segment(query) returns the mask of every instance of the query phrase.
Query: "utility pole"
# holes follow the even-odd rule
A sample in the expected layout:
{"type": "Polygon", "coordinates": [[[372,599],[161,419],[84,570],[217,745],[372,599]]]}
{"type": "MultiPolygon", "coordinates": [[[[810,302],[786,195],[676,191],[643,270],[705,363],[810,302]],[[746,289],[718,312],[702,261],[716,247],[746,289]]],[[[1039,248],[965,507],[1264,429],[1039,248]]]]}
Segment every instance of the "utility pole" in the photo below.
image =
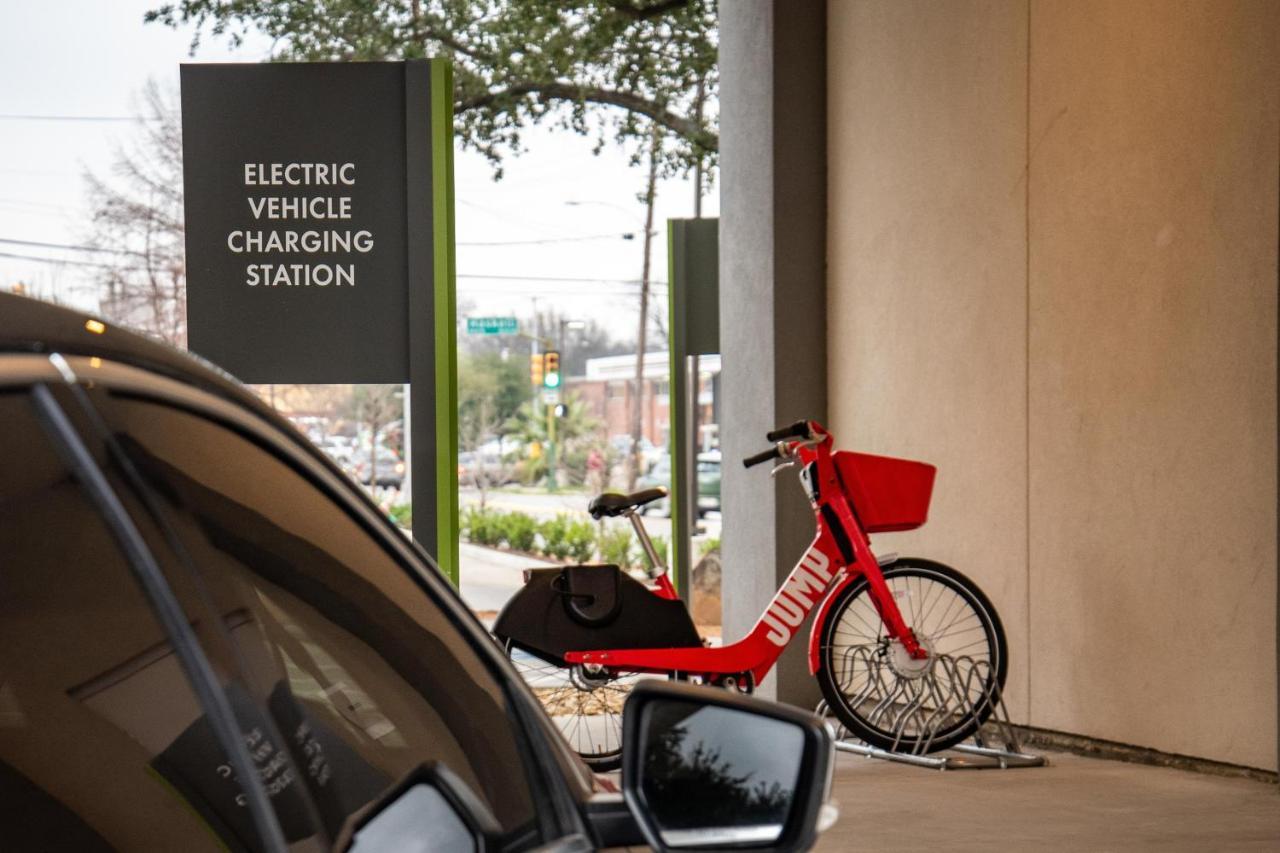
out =
{"type": "Polygon", "coordinates": [[[658,159],[661,143],[660,131],[656,123],[653,127],[649,157],[649,171],[645,195],[646,207],[645,230],[643,245],[644,256],[643,260],[634,390],[631,402],[631,451],[628,463],[627,492],[634,492],[639,474],[640,445],[643,423],[644,367],[646,345],[651,266],[651,253],[658,159]]]}
{"type": "MultiPolygon", "coordinates": [[[[695,191],[694,208],[694,218],[702,219],[702,203],[704,178],[703,171],[703,158],[700,151],[695,161],[694,178],[695,191]]],[[[695,98],[695,122],[698,128],[702,127],[703,110],[705,99],[705,79],[700,77],[697,84],[695,98]]]]}

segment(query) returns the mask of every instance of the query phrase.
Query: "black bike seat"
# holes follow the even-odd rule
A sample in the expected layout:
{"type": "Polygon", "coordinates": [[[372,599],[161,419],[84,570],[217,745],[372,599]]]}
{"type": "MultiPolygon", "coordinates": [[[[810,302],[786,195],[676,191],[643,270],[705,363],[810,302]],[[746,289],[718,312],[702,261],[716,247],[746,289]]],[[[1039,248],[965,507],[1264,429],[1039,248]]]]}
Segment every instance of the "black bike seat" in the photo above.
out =
{"type": "Polygon", "coordinates": [[[666,489],[661,487],[656,487],[625,495],[614,493],[604,493],[592,499],[588,505],[588,512],[593,518],[598,520],[604,516],[615,517],[623,514],[629,509],[645,505],[653,501],[666,497],[668,493],[666,489]]]}

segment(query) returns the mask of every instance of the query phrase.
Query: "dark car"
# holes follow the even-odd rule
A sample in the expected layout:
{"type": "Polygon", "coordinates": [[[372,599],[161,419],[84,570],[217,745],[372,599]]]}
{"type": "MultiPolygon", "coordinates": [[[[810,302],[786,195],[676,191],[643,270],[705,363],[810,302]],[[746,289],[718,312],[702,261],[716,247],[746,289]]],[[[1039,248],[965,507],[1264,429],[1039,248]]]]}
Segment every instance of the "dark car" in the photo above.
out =
{"type": "MultiPolygon", "coordinates": [[[[698,453],[696,459],[696,471],[698,498],[697,513],[700,518],[710,512],[721,512],[721,454],[719,449],[698,453]]],[[[637,487],[642,488],[660,487],[671,490],[671,456],[665,453],[647,474],[637,480],[637,487]]],[[[649,505],[644,514],[654,514],[664,517],[669,517],[671,511],[669,499],[664,498],[649,505]]]]}
{"type": "Polygon", "coordinates": [[[423,551],[408,541],[330,460],[231,378],[189,356],[75,312],[0,294],[0,771],[0,847],[6,850],[476,850],[577,849],[645,843],[661,848],[713,844],[794,849],[812,844],[830,768],[830,739],[810,715],[704,688],[662,684],[638,687],[626,706],[623,793],[613,793],[581,764],[499,649],[423,551]]]}

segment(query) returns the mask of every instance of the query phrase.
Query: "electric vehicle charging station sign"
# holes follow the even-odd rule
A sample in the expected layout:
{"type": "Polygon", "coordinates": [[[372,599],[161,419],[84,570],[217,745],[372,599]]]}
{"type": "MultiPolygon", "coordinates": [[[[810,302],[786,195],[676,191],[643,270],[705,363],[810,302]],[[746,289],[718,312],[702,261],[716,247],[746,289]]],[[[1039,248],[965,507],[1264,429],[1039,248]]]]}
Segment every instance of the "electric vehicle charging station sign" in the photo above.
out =
{"type": "Polygon", "coordinates": [[[188,64],[181,68],[190,349],[245,381],[263,383],[391,383],[408,381],[408,175],[411,159],[429,176],[431,145],[407,146],[406,111],[430,112],[430,102],[406,103],[406,63],[188,64]]]}
{"type": "Polygon", "coordinates": [[[452,186],[452,76],[443,59],[402,62],[336,63],[190,64],[181,67],[188,341],[190,349],[246,382],[292,384],[409,383],[414,534],[447,574],[457,580],[454,224],[452,186]]]}

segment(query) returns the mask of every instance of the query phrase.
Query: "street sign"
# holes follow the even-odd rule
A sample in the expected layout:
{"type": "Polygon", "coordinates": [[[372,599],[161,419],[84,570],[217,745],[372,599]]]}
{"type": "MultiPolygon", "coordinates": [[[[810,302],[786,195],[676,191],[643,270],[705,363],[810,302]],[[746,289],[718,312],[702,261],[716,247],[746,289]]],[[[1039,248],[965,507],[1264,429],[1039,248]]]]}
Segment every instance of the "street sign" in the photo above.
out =
{"type": "Polygon", "coordinates": [[[517,317],[467,317],[467,334],[498,335],[513,335],[518,333],[519,327],[517,317]]]}

